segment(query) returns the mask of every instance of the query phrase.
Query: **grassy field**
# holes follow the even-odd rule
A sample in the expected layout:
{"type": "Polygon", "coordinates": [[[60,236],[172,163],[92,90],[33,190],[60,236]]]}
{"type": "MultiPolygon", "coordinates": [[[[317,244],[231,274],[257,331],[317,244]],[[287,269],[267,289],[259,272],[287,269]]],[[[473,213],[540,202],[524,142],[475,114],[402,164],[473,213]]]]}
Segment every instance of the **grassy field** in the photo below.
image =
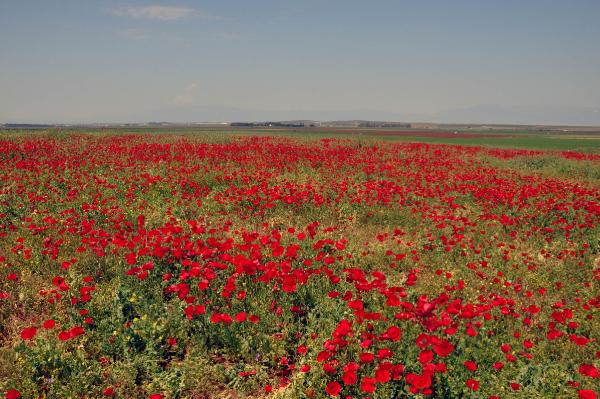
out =
{"type": "Polygon", "coordinates": [[[327,137],[331,136],[343,138],[370,137],[375,137],[380,140],[411,142],[436,143],[476,146],[498,147],[505,148],[520,148],[541,150],[576,151],[594,153],[600,153],[600,134],[593,133],[585,134],[541,133],[526,131],[512,130],[496,132],[459,132],[455,135],[453,131],[416,131],[410,130],[396,131],[389,129],[385,130],[357,130],[353,133],[346,130],[340,132],[332,131],[301,131],[281,130],[277,131],[263,130],[256,130],[244,131],[243,134],[279,135],[309,137],[327,137]],[[466,134],[471,137],[461,137],[461,134],[466,134]]]}
{"type": "Polygon", "coordinates": [[[461,145],[478,146],[510,148],[520,148],[541,150],[574,151],[596,153],[600,153],[600,136],[587,136],[575,137],[559,135],[554,136],[546,135],[524,135],[520,136],[504,136],[490,137],[450,138],[440,137],[440,138],[411,136],[392,139],[396,140],[435,143],[440,143],[461,145]]]}
{"type": "Polygon", "coordinates": [[[447,130],[397,129],[336,129],[332,128],[323,130],[317,128],[297,129],[242,129],[215,127],[206,128],[200,127],[172,127],[168,128],[156,127],[147,128],[143,127],[124,127],[122,128],[88,129],[71,128],[65,129],[44,129],[24,131],[20,130],[4,130],[3,134],[7,136],[25,134],[52,136],[81,132],[104,135],[117,134],[158,134],[191,135],[237,135],[278,136],[304,138],[323,138],[328,137],[362,139],[375,138],[379,140],[410,142],[435,143],[504,148],[520,148],[538,150],[573,151],[600,154],[600,131],[582,132],[540,132],[532,130],[520,130],[514,129],[483,131],[466,130],[462,131],[447,130]]]}
{"type": "Polygon", "coordinates": [[[138,398],[161,399],[233,398],[541,398],[596,398],[600,376],[600,160],[594,145],[579,153],[581,142],[597,143],[595,138],[527,136],[451,137],[424,132],[422,136],[380,136],[355,132],[194,129],[145,130],[135,129],[82,131],[72,130],[4,131],[0,144],[0,392],[7,398],[138,398]]]}

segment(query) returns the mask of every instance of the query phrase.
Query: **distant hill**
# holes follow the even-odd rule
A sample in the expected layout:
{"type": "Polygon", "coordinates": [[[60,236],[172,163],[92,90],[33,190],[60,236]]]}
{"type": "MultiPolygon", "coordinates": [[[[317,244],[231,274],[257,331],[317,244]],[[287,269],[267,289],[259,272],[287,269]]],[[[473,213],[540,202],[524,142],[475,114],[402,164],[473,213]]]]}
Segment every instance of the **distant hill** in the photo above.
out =
{"type": "MultiPolygon", "coordinates": [[[[589,107],[557,107],[480,105],[428,114],[414,114],[376,110],[366,108],[346,110],[303,110],[299,109],[283,110],[267,110],[220,106],[194,106],[190,105],[130,113],[126,111],[121,115],[108,115],[99,117],[95,120],[78,122],[64,121],[55,121],[59,123],[82,124],[113,124],[142,123],[160,126],[171,123],[225,122],[260,123],[267,121],[284,122],[306,125],[305,121],[333,121],[329,123],[335,126],[335,121],[342,121],[342,125],[347,126],[350,120],[358,123],[377,121],[376,127],[381,127],[383,123],[397,124],[418,123],[532,125],[600,126],[600,109],[589,107]]],[[[28,120],[14,119],[0,116],[0,121],[5,120],[7,127],[43,127],[57,118],[53,117],[33,117],[28,120]]]]}

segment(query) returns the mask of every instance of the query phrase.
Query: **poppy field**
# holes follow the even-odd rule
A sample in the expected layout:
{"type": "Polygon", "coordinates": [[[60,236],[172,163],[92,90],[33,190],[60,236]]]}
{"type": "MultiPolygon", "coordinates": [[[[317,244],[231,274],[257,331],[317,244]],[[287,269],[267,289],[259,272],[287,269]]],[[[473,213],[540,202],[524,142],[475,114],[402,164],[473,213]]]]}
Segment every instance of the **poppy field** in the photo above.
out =
{"type": "Polygon", "coordinates": [[[374,138],[315,138],[235,135],[104,134],[72,133],[57,135],[12,135],[0,139],[0,398],[146,398],[153,399],[246,398],[598,398],[600,390],[600,154],[385,141],[374,138]]]}

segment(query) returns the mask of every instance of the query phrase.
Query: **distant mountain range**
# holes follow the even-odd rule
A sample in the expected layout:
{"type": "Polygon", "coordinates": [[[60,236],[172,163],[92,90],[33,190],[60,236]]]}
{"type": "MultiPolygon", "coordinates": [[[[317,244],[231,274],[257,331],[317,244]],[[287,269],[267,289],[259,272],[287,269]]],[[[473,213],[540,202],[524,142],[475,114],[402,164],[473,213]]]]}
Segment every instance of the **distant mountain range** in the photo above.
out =
{"type": "Polygon", "coordinates": [[[73,121],[63,121],[50,117],[33,117],[29,120],[18,120],[0,116],[0,122],[11,123],[122,123],[130,122],[141,123],[160,120],[175,123],[204,122],[243,122],[301,120],[330,121],[339,120],[359,120],[382,121],[475,124],[559,125],[576,126],[600,126],[600,109],[589,107],[508,106],[494,105],[481,105],[444,111],[430,114],[413,114],[398,112],[380,111],[366,108],[347,110],[303,110],[299,109],[281,110],[267,110],[220,106],[198,106],[190,105],[159,109],[143,112],[101,116],[95,120],[73,121]]]}
{"type": "Polygon", "coordinates": [[[133,117],[132,121],[164,120],[175,122],[226,121],[307,120],[329,121],[334,120],[363,120],[417,122],[494,124],[528,124],[600,126],[600,109],[588,107],[557,107],[523,106],[480,105],[466,108],[461,108],[430,114],[413,114],[398,112],[381,111],[366,108],[347,110],[267,110],[212,106],[189,106],[158,110],[152,113],[145,113],[133,117]]]}

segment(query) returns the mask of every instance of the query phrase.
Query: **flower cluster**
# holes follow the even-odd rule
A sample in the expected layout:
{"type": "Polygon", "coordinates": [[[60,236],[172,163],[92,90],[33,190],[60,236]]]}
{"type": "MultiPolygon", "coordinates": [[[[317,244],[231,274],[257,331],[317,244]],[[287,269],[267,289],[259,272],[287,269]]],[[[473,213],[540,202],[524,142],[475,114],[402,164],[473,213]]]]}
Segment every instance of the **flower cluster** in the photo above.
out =
{"type": "Polygon", "coordinates": [[[0,173],[4,182],[0,192],[0,268],[0,328],[8,338],[0,344],[9,357],[0,361],[0,390],[7,399],[26,397],[135,397],[158,398],[208,397],[221,389],[258,397],[284,392],[301,397],[381,398],[400,397],[597,397],[600,376],[599,293],[600,186],[572,175],[548,176],[496,165],[507,160],[554,156],[574,164],[584,161],[599,166],[595,155],[340,139],[305,140],[267,137],[94,136],[73,134],[64,137],[14,138],[0,141],[0,173]]]}

